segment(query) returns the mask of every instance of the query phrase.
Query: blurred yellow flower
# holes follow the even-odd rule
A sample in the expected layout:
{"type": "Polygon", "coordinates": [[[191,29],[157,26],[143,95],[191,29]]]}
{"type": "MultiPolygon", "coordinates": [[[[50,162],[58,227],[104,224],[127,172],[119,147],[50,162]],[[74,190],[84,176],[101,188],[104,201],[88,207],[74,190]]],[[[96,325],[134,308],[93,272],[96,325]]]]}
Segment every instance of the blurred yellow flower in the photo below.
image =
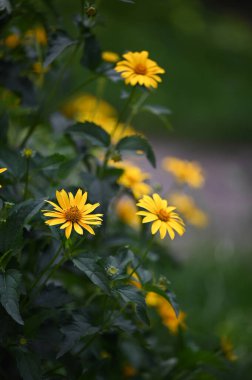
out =
{"type": "Polygon", "coordinates": [[[171,333],[176,334],[178,333],[179,328],[185,329],[186,327],[184,320],[185,321],[186,314],[182,311],[179,312],[178,316],[176,316],[176,314],[172,306],[171,305],[165,298],[158,294],[153,292],[148,292],[145,299],[148,306],[156,308],[157,311],[161,318],[163,323],[171,332],[171,333]]]}
{"type": "Polygon", "coordinates": [[[39,74],[39,75],[47,73],[49,71],[49,67],[43,67],[43,64],[40,62],[35,62],[32,67],[34,73],[39,74]]]}
{"type": "Polygon", "coordinates": [[[202,168],[198,162],[183,160],[179,159],[175,157],[166,157],[163,161],[163,168],[174,176],[178,183],[185,183],[194,188],[199,188],[203,186],[205,181],[202,168]]]}
{"type": "Polygon", "coordinates": [[[187,195],[187,194],[176,192],[177,193],[172,193],[169,198],[172,203],[176,206],[179,212],[181,212],[185,218],[188,222],[188,223],[197,227],[202,228],[206,227],[208,223],[208,217],[206,213],[197,207],[192,197],[187,195]]]}
{"type": "Polygon", "coordinates": [[[172,240],[174,239],[175,235],[175,230],[181,237],[185,231],[184,223],[177,213],[173,211],[177,208],[172,206],[168,206],[168,201],[163,199],[156,193],[151,196],[146,195],[136,204],[140,207],[148,211],[138,211],[136,215],[140,215],[144,217],[141,223],[147,223],[152,222],[151,233],[156,234],[159,230],[160,234],[160,238],[162,239],[166,236],[167,232],[172,240]]]}
{"type": "Polygon", "coordinates": [[[27,41],[30,43],[36,42],[39,44],[44,46],[47,45],[47,35],[45,29],[41,26],[37,26],[32,29],[29,29],[25,34],[26,41],[27,41]]]}
{"type": "Polygon", "coordinates": [[[133,228],[137,229],[140,225],[140,219],[136,214],[137,210],[136,205],[132,198],[124,196],[119,199],[116,204],[115,209],[116,207],[116,212],[119,218],[120,219],[126,224],[127,224],[133,228]]]}
{"type": "Polygon", "coordinates": [[[133,272],[133,268],[130,266],[128,266],[127,269],[127,274],[130,275],[131,275],[130,278],[129,283],[134,286],[138,288],[139,289],[143,288],[142,287],[140,279],[137,273],[135,273],[137,272],[131,273],[133,272]],[[132,273],[132,276],[131,274],[132,273]]]}
{"type": "Polygon", "coordinates": [[[29,158],[33,157],[35,153],[32,149],[28,148],[24,148],[26,149],[22,149],[24,150],[21,152],[23,157],[28,158],[29,158]]]}
{"type": "MultiPolygon", "coordinates": [[[[0,168],[0,173],[2,173],[6,171],[8,169],[6,168],[0,168]]],[[[0,184],[0,189],[2,187],[0,184]]]]}
{"type": "Polygon", "coordinates": [[[121,185],[131,190],[135,198],[138,199],[142,196],[151,192],[151,186],[144,182],[145,180],[150,178],[150,177],[149,173],[143,172],[139,167],[134,165],[130,162],[129,161],[126,161],[122,162],[114,163],[115,167],[120,168],[124,170],[123,174],[120,177],[117,182],[121,185]]]}
{"type": "Polygon", "coordinates": [[[5,46],[6,46],[11,49],[15,49],[16,47],[20,45],[21,40],[20,35],[16,33],[13,33],[9,35],[5,38],[4,42],[5,46]]]}
{"type": "Polygon", "coordinates": [[[128,378],[133,377],[137,375],[137,370],[133,367],[130,365],[128,364],[124,366],[123,369],[123,374],[124,378],[128,378]]]}
{"type": "Polygon", "coordinates": [[[238,358],[236,354],[234,353],[234,349],[233,345],[231,341],[228,337],[224,336],[222,337],[221,338],[221,348],[226,358],[230,361],[236,361],[238,358]]]}
{"type": "Polygon", "coordinates": [[[90,225],[101,225],[102,219],[103,214],[92,214],[93,210],[94,210],[101,204],[97,203],[93,204],[86,203],[87,199],[87,192],[83,193],[81,189],[78,189],[75,196],[75,198],[71,192],[67,192],[64,190],[56,191],[56,197],[59,205],[56,204],[50,201],[45,201],[54,207],[54,210],[42,210],[45,216],[51,217],[54,219],[47,220],[45,223],[51,226],[62,224],[60,229],[65,229],[65,235],[67,239],[70,237],[73,227],[78,234],[83,235],[83,228],[87,230],[89,233],[94,235],[95,233],[93,229],[90,225]]]}
{"type": "Polygon", "coordinates": [[[102,60],[109,63],[116,63],[119,59],[120,58],[118,54],[114,52],[108,51],[103,51],[102,54],[102,60]]]}
{"type": "Polygon", "coordinates": [[[156,74],[161,74],[166,73],[164,69],[158,66],[156,62],[148,58],[149,53],[146,50],[141,52],[129,52],[123,55],[124,60],[118,62],[115,68],[117,72],[121,73],[121,77],[125,79],[125,83],[130,85],[135,86],[136,84],[143,85],[148,88],[152,87],[157,89],[158,83],[162,81],[160,77],[156,74]]]}

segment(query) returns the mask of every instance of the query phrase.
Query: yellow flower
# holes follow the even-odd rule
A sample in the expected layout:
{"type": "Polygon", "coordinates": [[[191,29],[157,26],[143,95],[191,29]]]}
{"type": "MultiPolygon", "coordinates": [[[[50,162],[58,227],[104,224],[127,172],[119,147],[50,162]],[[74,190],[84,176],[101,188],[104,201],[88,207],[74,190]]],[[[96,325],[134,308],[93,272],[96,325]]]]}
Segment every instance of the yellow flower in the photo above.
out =
{"type": "Polygon", "coordinates": [[[123,369],[123,374],[124,378],[128,378],[133,377],[137,375],[137,370],[133,367],[130,365],[128,364],[124,366],[123,369]]]}
{"type": "Polygon", "coordinates": [[[89,233],[94,235],[95,233],[93,229],[90,225],[101,225],[102,219],[103,214],[92,214],[93,210],[94,210],[101,204],[97,203],[93,204],[86,203],[87,199],[87,192],[83,193],[81,189],[78,189],[75,196],[75,198],[71,192],[67,192],[64,190],[56,191],[56,196],[59,206],[51,201],[46,201],[54,207],[54,210],[42,210],[45,216],[51,217],[54,219],[47,220],[45,223],[51,226],[62,224],[60,229],[65,229],[65,235],[67,239],[70,237],[73,227],[78,234],[83,235],[83,230],[82,228],[86,229],[89,233]]]}
{"type": "Polygon", "coordinates": [[[49,71],[49,67],[43,67],[43,64],[40,62],[35,62],[32,67],[34,73],[39,74],[44,74],[48,72],[49,71]]]}
{"type": "Polygon", "coordinates": [[[171,305],[165,298],[158,294],[153,292],[148,292],[145,299],[148,306],[156,308],[157,311],[161,318],[163,323],[173,334],[177,334],[180,327],[181,328],[185,330],[186,326],[184,321],[186,316],[185,312],[181,311],[179,313],[177,317],[176,314],[172,306],[171,305]]]}
{"type": "Polygon", "coordinates": [[[152,234],[156,234],[159,229],[161,240],[166,236],[167,232],[172,240],[174,239],[175,235],[175,230],[181,237],[185,231],[184,223],[180,217],[174,211],[177,207],[169,206],[167,200],[162,199],[159,195],[155,193],[151,196],[146,195],[136,204],[140,207],[148,211],[141,211],[137,212],[137,216],[138,215],[144,216],[142,223],[153,222],[151,230],[152,234]]]}
{"type": "Polygon", "coordinates": [[[20,35],[15,33],[13,33],[9,35],[5,38],[4,43],[8,48],[13,49],[14,49],[20,44],[21,40],[20,35]]]}
{"type": "Polygon", "coordinates": [[[163,160],[163,168],[174,176],[178,183],[185,183],[194,188],[199,188],[203,186],[205,181],[202,168],[198,162],[183,160],[173,157],[168,157],[163,160]]]}
{"type": "Polygon", "coordinates": [[[118,62],[115,68],[117,72],[121,73],[121,77],[125,79],[125,83],[130,85],[135,86],[136,84],[143,85],[148,88],[150,87],[157,88],[158,82],[162,81],[160,77],[156,74],[161,74],[166,73],[164,69],[158,66],[156,62],[148,58],[149,53],[146,50],[141,52],[129,52],[123,55],[124,60],[118,62]]]}
{"type": "Polygon", "coordinates": [[[130,266],[128,266],[127,269],[127,274],[131,276],[130,277],[129,283],[134,286],[138,288],[139,289],[143,288],[142,287],[142,285],[139,277],[137,273],[135,272],[131,275],[131,273],[133,272],[133,268],[130,266]]]}
{"type": "Polygon", "coordinates": [[[207,214],[197,207],[192,197],[182,193],[172,193],[170,196],[170,200],[177,208],[183,215],[188,222],[189,223],[194,226],[202,228],[206,227],[208,223],[208,219],[207,214]]]}
{"type": "Polygon", "coordinates": [[[140,224],[140,218],[136,215],[137,209],[135,203],[132,198],[128,197],[123,197],[119,199],[119,200],[116,204],[116,212],[119,218],[126,224],[127,224],[133,228],[138,228],[140,224]]]}
{"type": "MultiPolygon", "coordinates": [[[[8,169],[6,168],[0,168],[0,173],[2,173],[8,169]]],[[[0,189],[2,187],[0,184],[0,189]]]]}
{"type": "Polygon", "coordinates": [[[221,348],[226,358],[230,361],[236,361],[238,358],[236,354],[234,352],[234,348],[232,343],[230,339],[224,336],[222,337],[221,338],[221,348]]]}
{"type": "Polygon", "coordinates": [[[132,191],[133,194],[136,199],[140,198],[142,196],[150,193],[152,189],[151,189],[150,185],[144,182],[145,180],[150,178],[150,175],[148,173],[144,172],[138,167],[127,161],[123,162],[119,162],[114,164],[117,168],[120,168],[124,170],[123,174],[122,174],[118,180],[118,184],[119,184],[127,188],[132,191]]]}
{"type": "Polygon", "coordinates": [[[119,59],[119,55],[117,53],[109,51],[103,51],[102,53],[102,57],[103,61],[111,63],[116,63],[119,59]]]}
{"type": "Polygon", "coordinates": [[[25,34],[25,36],[28,42],[34,42],[34,41],[41,45],[44,45],[44,47],[47,43],[47,36],[46,32],[44,28],[40,26],[36,26],[35,28],[28,30],[25,34]]]}
{"type": "Polygon", "coordinates": [[[31,149],[29,148],[25,148],[24,150],[23,148],[22,155],[22,156],[28,159],[34,156],[35,152],[31,149]]]}

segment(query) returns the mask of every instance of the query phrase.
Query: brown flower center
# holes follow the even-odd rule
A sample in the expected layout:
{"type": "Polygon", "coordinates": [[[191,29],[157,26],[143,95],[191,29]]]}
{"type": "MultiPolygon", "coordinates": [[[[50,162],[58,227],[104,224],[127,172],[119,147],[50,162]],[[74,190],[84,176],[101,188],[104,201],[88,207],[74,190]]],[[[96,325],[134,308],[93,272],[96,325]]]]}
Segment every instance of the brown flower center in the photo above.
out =
{"type": "Polygon", "coordinates": [[[162,221],[167,222],[169,219],[169,214],[166,210],[162,209],[160,209],[157,214],[158,218],[162,221]]]}
{"type": "Polygon", "coordinates": [[[141,75],[145,75],[147,71],[146,65],[140,63],[136,65],[134,71],[135,69],[135,73],[141,75]]]}
{"type": "Polygon", "coordinates": [[[71,207],[65,211],[65,216],[66,220],[71,222],[74,223],[78,222],[81,218],[81,213],[77,206],[73,206],[71,207]]]}

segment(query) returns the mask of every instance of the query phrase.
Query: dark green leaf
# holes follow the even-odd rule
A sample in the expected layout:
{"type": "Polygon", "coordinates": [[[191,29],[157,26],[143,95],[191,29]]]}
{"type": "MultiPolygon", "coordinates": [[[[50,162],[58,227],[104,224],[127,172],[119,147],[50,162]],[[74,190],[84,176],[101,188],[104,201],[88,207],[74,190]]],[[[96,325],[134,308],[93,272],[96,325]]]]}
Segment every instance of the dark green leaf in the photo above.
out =
{"type": "Polygon", "coordinates": [[[89,142],[96,146],[107,147],[110,145],[110,137],[109,135],[104,129],[93,123],[87,122],[83,123],[78,123],[67,129],[68,134],[69,133],[75,133],[89,142]]]}
{"type": "Polygon", "coordinates": [[[34,303],[37,305],[41,307],[54,308],[64,305],[69,302],[70,302],[71,298],[62,287],[58,286],[56,286],[53,284],[49,284],[37,297],[34,303]]]}
{"type": "Polygon", "coordinates": [[[12,269],[0,274],[0,300],[2,305],[10,316],[19,324],[23,325],[24,323],[20,314],[19,309],[19,293],[21,281],[21,273],[13,269],[12,269]]]}
{"type": "Polygon", "coordinates": [[[176,301],[176,296],[170,291],[165,291],[163,290],[159,287],[155,285],[147,284],[145,284],[144,287],[145,290],[149,292],[153,292],[163,297],[170,303],[174,310],[176,314],[177,317],[179,313],[179,307],[176,301]]]}
{"type": "Polygon", "coordinates": [[[94,70],[101,62],[101,49],[98,41],[95,36],[89,32],[87,32],[85,36],[85,42],[83,54],[81,61],[82,64],[86,67],[91,70],[94,70]]]}
{"type": "Polygon", "coordinates": [[[74,265],[78,267],[93,283],[99,287],[106,293],[110,293],[109,283],[104,267],[97,263],[94,255],[83,254],[72,260],[74,264],[74,265]]]}
{"type": "Polygon", "coordinates": [[[38,169],[46,169],[48,170],[57,169],[59,166],[60,165],[66,161],[66,157],[58,153],[56,153],[52,155],[41,159],[39,165],[38,164],[38,169]]]}
{"type": "Polygon", "coordinates": [[[42,376],[38,360],[33,353],[25,351],[20,350],[16,350],[15,353],[16,360],[19,371],[22,379],[25,380],[41,380],[42,376]]]}
{"type": "Polygon", "coordinates": [[[43,66],[47,67],[68,47],[74,44],[76,44],[76,41],[71,40],[63,31],[58,31],[51,36],[47,53],[43,66]]]}
{"type": "Polygon", "coordinates": [[[156,166],[156,162],[155,155],[152,148],[147,139],[143,137],[138,135],[133,135],[135,136],[129,136],[125,137],[118,142],[116,146],[116,149],[121,152],[126,151],[135,151],[135,152],[139,150],[144,152],[145,155],[149,161],[152,165],[154,167],[156,166]]]}

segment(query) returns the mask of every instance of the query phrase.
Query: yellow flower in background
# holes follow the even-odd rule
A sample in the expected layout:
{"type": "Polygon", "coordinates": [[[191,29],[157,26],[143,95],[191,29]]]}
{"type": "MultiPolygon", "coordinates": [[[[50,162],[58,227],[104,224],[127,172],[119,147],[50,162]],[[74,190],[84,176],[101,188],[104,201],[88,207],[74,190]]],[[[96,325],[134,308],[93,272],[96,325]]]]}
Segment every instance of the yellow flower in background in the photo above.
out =
{"type": "MultiPolygon", "coordinates": [[[[0,173],[2,173],[6,171],[8,169],[6,168],[0,168],[0,173]]],[[[0,189],[2,187],[0,184],[0,189]]]]}
{"type": "Polygon", "coordinates": [[[43,64],[40,62],[35,62],[32,67],[34,73],[39,74],[39,75],[47,73],[49,71],[49,67],[43,67],[43,64]]]}
{"type": "Polygon", "coordinates": [[[120,177],[117,182],[121,185],[131,190],[135,198],[137,199],[141,197],[146,194],[148,194],[152,191],[151,186],[144,182],[146,180],[150,178],[150,177],[149,173],[143,172],[139,167],[134,165],[130,162],[129,161],[126,161],[122,162],[114,163],[115,167],[120,168],[124,170],[123,174],[120,177]]]}
{"type": "Polygon", "coordinates": [[[13,33],[9,35],[5,38],[4,42],[5,46],[6,46],[11,49],[15,49],[16,47],[20,45],[21,41],[21,39],[20,35],[16,33],[13,33]]]}
{"type": "Polygon", "coordinates": [[[87,192],[83,193],[81,189],[78,189],[75,196],[70,192],[67,193],[66,190],[56,191],[56,197],[59,205],[56,204],[50,201],[45,201],[54,207],[54,210],[42,210],[45,216],[51,217],[54,219],[47,220],[45,223],[51,226],[62,224],[60,229],[65,229],[65,235],[67,239],[70,237],[73,227],[78,234],[83,235],[83,228],[87,230],[89,233],[94,235],[95,233],[93,229],[90,225],[101,225],[102,219],[103,214],[92,214],[92,212],[101,204],[97,203],[94,204],[86,203],[87,199],[87,192]]]}
{"type": "Polygon", "coordinates": [[[141,52],[129,52],[123,55],[124,60],[118,62],[115,68],[117,72],[121,73],[121,77],[125,79],[125,83],[134,86],[138,84],[143,85],[148,88],[152,87],[157,89],[158,83],[162,81],[160,77],[156,74],[161,74],[166,73],[164,69],[158,66],[156,62],[148,58],[149,53],[146,50],[141,52]]]}
{"type": "Polygon", "coordinates": [[[45,30],[44,27],[40,26],[36,26],[35,28],[28,30],[25,34],[26,41],[27,41],[30,43],[36,42],[39,44],[44,46],[47,45],[47,35],[45,30]]]}
{"type": "Polygon", "coordinates": [[[176,314],[172,306],[171,305],[165,298],[158,294],[154,292],[148,292],[145,299],[146,303],[149,307],[154,307],[157,311],[161,318],[163,323],[171,332],[171,333],[176,334],[178,333],[179,328],[185,329],[186,328],[185,321],[186,314],[182,311],[179,312],[178,316],[176,316],[176,314]]]}
{"type": "Polygon", "coordinates": [[[136,376],[138,372],[135,368],[128,364],[123,367],[123,374],[124,378],[129,378],[134,377],[136,376]]]}
{"type": "Polygon", "coordinates": [[[203,170],[201,166],[198,162],[183,160],[179,159],[175,157],[166,157],[163,161],[163,168],[174,176],[178,183],[184,184],[185,183],[194,188],[199,188],[203,186],[205,181],[203,170]]]}
{"type": "Polygon", "coordinates": [[[127,269],[127,274],[131,276],[129,281],[130,284],[138,288],[139,289],[143,288],[142,287],[142,285],[139,277],[137,273],[135,272],[131,275],[132,272],[133,272],[133,268],[130,266],[128,266],[127,269]]]}
{"type": "Polygon", "coordinates": [[[233,344],[229,338],[224,336],[222,337],[221,338],[221,348],[227,360],[228,359],[230,361],[236,361],[238,358],[236,354],[234,353],[234,349],[233,344]]]}
{"type": "Polygon", "coordinates": [[[168,201],[163,199],[156,193],[151,196],[146,195],[136,204],[140,207],[148,211],[138,211],[137,214],[144,217],[141,223],[147,223],[152,222],[151,233],[156,234],[159,230],[160,234],[160,238],[162,239],[166,236],[167,232],[172,240],[174,239],[175,235],[175,230],[181,237],[185,231],[184,223],[177,213],[173,211],[177,208],[172,206],[168,206],[168,201]]]}
{"type": "Polygon", "coordinates": [[[136,214],[137,210],[136,205],[132,198],[124,196],[120,198],[117,202],[115,207],[118,217],[126,224],[136,229],[140,226],[140,219],[136,214]]]}
{"type": "Polygon", "coordinates": [[[119,59],[120,58],[118,54],[114,52],[108,51],[103,51],[102,54],[102,60],[109,63],[116,63],[119,59]]]}
{"type": "Polygon", "coordinates": [[[169,198],[172,203],[176,206],[179,212],[181,212],[185,218],[188,222],[188,223],[197,227],[202,228],[206,227],[208,223],[208,217],[206,213],[197,207],[194,201],[194,199],[186,194],[177,192],[178,193],[172,193],[169,198]]]}

